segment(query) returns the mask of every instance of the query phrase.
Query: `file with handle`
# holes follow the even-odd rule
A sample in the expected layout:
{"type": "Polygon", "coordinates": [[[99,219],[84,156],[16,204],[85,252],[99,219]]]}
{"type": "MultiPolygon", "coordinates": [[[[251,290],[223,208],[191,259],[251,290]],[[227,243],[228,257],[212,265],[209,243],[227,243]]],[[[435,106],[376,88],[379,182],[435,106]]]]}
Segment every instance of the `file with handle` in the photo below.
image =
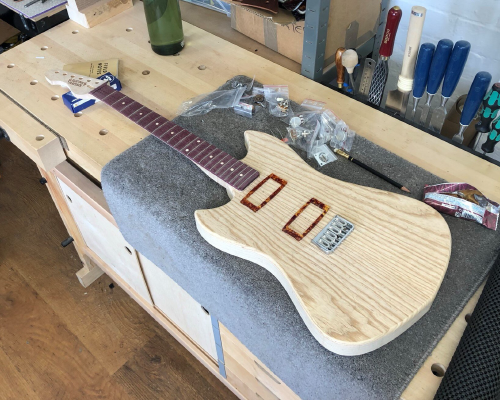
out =
{"type": "Polygon", "coordinates": [[[374,71],[368,95],[368,102],[380,107],[388,76],[388,61],[393,52],[394,43],[398,27],[403,13],[399,7],[395,6],[390,9],[387,16],[387,21],[379,52],[379,58],[374,71]]]}
{"type": "Polygon", "coordinates": [[[464,132],[475,116],[488,89],[492,78],[491,74],[485,71],[477,73],[470,88],[469,92],[465,101],[460,120],[460,128],[458,133],[453,136],[452,140],[461,144],[464,138],[464,132]]]}
{"type": "Polygon", "coordinates": [[[431,105],[432,99],[437,92],[441,84],[453,47],[453,42],[448,39],[443,39],[439,41],[431,63],[427,85],[427,97],[426,102],[422,109],[418,120],[420,124],[425,126],[431,105]]]}
{"type": "Polygon", "coordinates": [[[427,83],[430,68],[436,45],[429,43],[425,43],[421,45],[419,52],[415,70],[415,74],[413,86],[413,105],[412,109],[409,109],[407,113],[407,119],[413,121],[420,100],[424,94],[427,83]]]}
{"type": "Polygon", "coordinates": [[[432,111],[432,115],[429,115],[429,129],[436,133],[440,133],[441,128],[447,115],[446,104],[449,99],[455,90],[461,77],[471,49],[471,44],[467,41],[461,40],[455,43],[455,44],[446,69],[441,94],[441,103],[439,107],[432,111]]]}

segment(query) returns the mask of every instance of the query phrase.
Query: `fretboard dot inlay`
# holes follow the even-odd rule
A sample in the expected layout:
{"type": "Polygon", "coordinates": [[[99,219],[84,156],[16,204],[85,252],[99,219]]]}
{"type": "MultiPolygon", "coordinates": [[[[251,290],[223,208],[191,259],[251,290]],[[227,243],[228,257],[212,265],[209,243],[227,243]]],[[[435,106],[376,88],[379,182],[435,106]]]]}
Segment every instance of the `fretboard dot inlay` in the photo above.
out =
{"type": "Polygon", "coordinates": [[[243,190],[259,176],[258,172],[185,129],[168,120],[160,115],[112,88],[103,82],[88,80],[98,86],[89,93],[107,104],[140,126],[175,150],[183,154],[203,169],[213,174],[222,181],[238,190],[243,190]]]}

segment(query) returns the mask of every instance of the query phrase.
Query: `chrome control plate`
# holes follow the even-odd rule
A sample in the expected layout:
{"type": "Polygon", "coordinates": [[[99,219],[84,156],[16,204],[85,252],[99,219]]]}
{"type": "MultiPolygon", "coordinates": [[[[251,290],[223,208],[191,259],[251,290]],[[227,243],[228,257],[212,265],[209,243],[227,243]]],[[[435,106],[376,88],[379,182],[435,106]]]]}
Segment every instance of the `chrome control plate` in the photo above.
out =
{"type": "Polygon", "coordinates": [[[313,240],[311,241],[327,254],[331,254],[354,229],[354,225],[345,219],[338,215],[337,214],[313,240]]]}

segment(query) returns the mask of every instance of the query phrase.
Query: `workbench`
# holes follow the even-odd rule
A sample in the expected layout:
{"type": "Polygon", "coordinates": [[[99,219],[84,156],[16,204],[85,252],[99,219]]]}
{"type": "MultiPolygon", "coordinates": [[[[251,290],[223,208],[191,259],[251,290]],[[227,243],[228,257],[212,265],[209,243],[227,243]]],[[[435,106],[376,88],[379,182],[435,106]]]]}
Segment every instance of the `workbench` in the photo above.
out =
{"type": "MultiPolygon", "coordinates": [[[[146,133],[127,120],[109,112],[102,103],[93,107],[92,112],[72,115],[59,98],[67,90],[49,85],[43,76],[48,69],[61,68],[64,64],[118,57],[121,61],[120,79],[123,85],[123,92],[167,118],[173,118],[182,102],[197,95],[212,91],[235,75],[254,76],[263,84],[288,84],[291,97],[299,103],[306,98],[322,100],[358,134],[436,175],[450,181],[467,182],[481,189],[485,195],[494,200],[500,199],[500,183],[497,178],[500,168],[465,151],[271,62],[194,26],[184,23],[186,47],[178,57],[161,57],[151,52],[141,2],[132,8],[88,30],[71,21],[67,21],[0,56],[0,126],[6,130],[12,142],[36,162],[71,236],[84,267],[76,274],[84,286],[89,285],[105,271],[164,327],[240,398],[270,398],[269,391],[278,398],[296,398],[295,394],[244,347],[232,333],[215,319],[173,281],[127,243],[120,233],[99,187],[102,167],[116,156],[143,139],[146,133]],[[158,295],[154,285],[170,288],[169,295],[158,295]],[[175,301],[182,306],[175,309],[168,305],[175,301]]],[[[403,393],[404,399],[431,399],[440,382],[441,369],[447,366],[466,325],[465,316],[472,311],[479,295],[478,290],[403,393]]]]}

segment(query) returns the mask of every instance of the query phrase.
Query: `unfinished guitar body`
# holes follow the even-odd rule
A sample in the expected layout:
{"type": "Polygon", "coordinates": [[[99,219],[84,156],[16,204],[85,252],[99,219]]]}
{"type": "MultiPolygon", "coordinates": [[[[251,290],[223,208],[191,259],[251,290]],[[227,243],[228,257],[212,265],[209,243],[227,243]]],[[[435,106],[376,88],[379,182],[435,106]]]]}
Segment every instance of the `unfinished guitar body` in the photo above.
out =
{"type": "Polygon", "coordinates": [[[265,133],[246,131],[245,137],[249,154],[242,161],[259,172],[260,176],[242,192],[226,186],[232,199],[228,204],[212,210],[200,210],[195,213],[198,230],[209,243],[223,251],[251,261],[269,270],[283,285],[313,336],[327,349],[341,355],[358,355],[375,350],[398,336],[419,319],[431,306],[447,269],[451,250],[451,235],[447,224],[438,212],[421,202],[401,195],[347,183],[326,176],[311,168],[284,143],[265,133]],[[329,255],[312,241],[337,214],[354,227],[329,255]]]}

